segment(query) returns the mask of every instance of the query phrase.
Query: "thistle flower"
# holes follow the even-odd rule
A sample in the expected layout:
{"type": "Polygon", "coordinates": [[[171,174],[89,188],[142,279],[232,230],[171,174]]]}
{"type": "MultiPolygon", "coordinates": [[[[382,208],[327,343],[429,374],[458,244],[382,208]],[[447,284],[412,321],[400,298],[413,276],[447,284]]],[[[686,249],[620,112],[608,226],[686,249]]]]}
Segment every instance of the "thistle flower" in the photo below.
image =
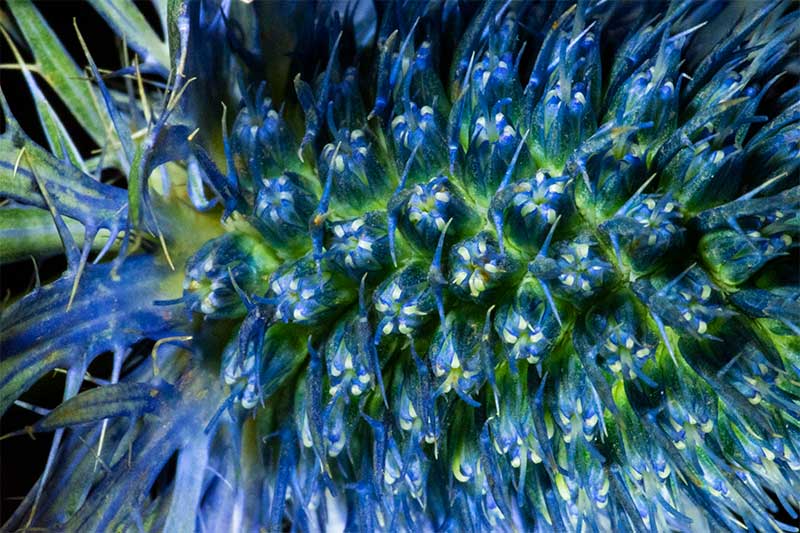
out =
{"type": "Polygon", "coordinates": [[[100,71],[78,31],[89,69],[81,71],[35,6],[11,1],[3,33],[34,100],[47,145],[37,145],[14,118],[15,94],[0,97],[6,125],[0,138],[1,260],[65,255],[66,271],[5,305],[0,318],[0,413],[16,406],[33,410],[39,419],[24,428],[6,415],[2,439],[53,433],[52,448],[39,478],[3,530],[270,531],[274,530],[547,531],[793,531],[800,501],[800,224],[800,95],[796,56],[800,12],[787,2],[762,3],[741,13],[715,2],[432,2],[301,4],[156,0],[164,41],[132,3],[95,1],[93,5],[136,57],[115,72],[100,71]],[[57,369],[66,373],[62,402],[50,410],[34,404],[28,391],[57,369]],[[75,147],[73,122],[99,147],[89,158],[75,147]],[[108,167],[127,175],[127,191],[96,179],[108,167]],[[46,82],[73,115],[61,118],[41,89],[46,82]],[[111,375],[88,375],[93,361],[111,352],[111,375]]]}

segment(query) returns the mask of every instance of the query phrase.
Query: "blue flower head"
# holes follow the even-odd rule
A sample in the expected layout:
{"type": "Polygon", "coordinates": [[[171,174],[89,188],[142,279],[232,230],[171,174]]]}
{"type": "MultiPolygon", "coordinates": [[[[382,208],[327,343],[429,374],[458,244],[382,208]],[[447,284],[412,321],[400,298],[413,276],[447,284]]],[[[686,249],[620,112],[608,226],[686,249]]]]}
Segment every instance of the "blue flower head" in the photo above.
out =
{"type": "MultiPolygon", "coordinates": [[[[4,272],[36,274],[31,289],[15,288],[0,309],[0,441],[52,434],[40,477],[8,516],[3,531],[610,531],[793,531],[800,507],[800,85],[796,59],[800,12],[792,2],[729,4],[711,1],[408,1],[254,2],[235,0],[154,0],[153,16],[138,3],[95,0],[91,4],[119,40],[122,65],[106,65],[75,23],[82,58],[73,57],[48,23],[50,7],[19,0],[0,8],[0,28],[10,53],[4,64],[0,145],[0,258],[4,272]],[[19,112],[27,105],[5,80],[14,76],[29,89],[41,128],[19,112]],[[65,258],[64,271],[40,270],[40,259],[65,258]],[[126,178],[122,188],[105,182],[109,170],[126,178]],[[41,402],[40,391],[55,389],[53,404],[41,402]]],[[[11,453],[8,463],[35,462],[11,453]]]]}

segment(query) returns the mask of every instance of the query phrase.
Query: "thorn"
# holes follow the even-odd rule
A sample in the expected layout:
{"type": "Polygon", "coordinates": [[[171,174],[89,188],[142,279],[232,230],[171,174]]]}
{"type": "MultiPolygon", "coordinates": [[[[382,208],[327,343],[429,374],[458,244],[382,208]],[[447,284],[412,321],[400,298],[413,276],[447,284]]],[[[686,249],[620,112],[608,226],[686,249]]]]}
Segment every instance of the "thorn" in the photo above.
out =
{"type": "Polygon", "coordinates": [[[499,401],[499,393],[496,384],[493,368],[491,368],[488,357],[492,350],[491,337],[491,314],[496,307],[495,303],[489,307],[486,313],[482,339],[483,345],[484,343],[483,349],[486,359],[485,363],[486,365],[487,379],[490,383],[492,389],[497,416],[500,416],[499,401]]]}
{"type": "Polygon", "coordinates": [[[635,199],[637,199],[646,188],[653,180],[656,177],[657,173],[653,173],[634,193],[623,205],[615,214],[614,216],[618,216],[624,213],[628,209],[635,199]]]}
{"type": "Polygon", "coordinates": [[[231,392],[225,400],[220,405],[203,430],[205,434],[209,434],[216,426],[219,420],[224,413],[232,407],[234,403],[245,387],[245,380],[241,380],[230,387],[231,392]]]}
{"type": "MultiPolygon", "coordinates": [[[[113,363],[110,383],[114,384],[118,382],[121,371],[121,368],[126,355],[127,349],[122,347],[118,347],[114,350],[113,357],[113,363]]],[[[93,470],[95,473],[98,466],[102,461],[101,456],[109,419],[104,419],[102,425],[101,432],[95,456],[95,464],[93,470]]]]}
{"type": "Polygon", "coordinates": [[[168,251],[164,237],[159,229],[158,234],[160,243],[163,251],[165,255],[165,258],[171,270],[175,272],[175,267],[168,251]]]}
{"type": "Polygon", "coordinates": [[[665,327],[662,320],[654,313],[651,310],[651,315],[656,323],[658,329],[660,334],[675,365],[678,369],[678,363],[673,349],[667,335],[665,327]]]}
{"type": "Polygon", "coordinates": [[[151,356],[153,364],[153,376],[159,376],[159,370],[157,362],[158,352],[159,348],[164,344],[171,342],[187,342],[193,340],[193,336],[189,335],[187,336],[174,336],[162,338],[156,341],[151,351],[151,356]]]}
{"type": "Polygon", "coordinates": [[[502,18],[505,14],[506,11],[512,2],[512,0],[507,0],[501,7],[495,15],[494,20],[494,24],[498,26],[500,25],[502,18]]]}
{"type": "Polygon", "coordinates": [[[616,233],[610,233],[610,239],[612,246],[613,251],[617,260],[617,263],[620,271],[624,271],[624,266],[619,243],[619,240],[616,233]]]}
{"type": "Polygon", "coordinates": [[[524,134],[520,141],[516,150],[509,164],[505,175],[498,188],[498,191],[507,186],[511,179],[519,156],[523,146],[524,146],[528,136],[531,130],[529,128],[524,134]]]}
{"type": "Polygon", "coordinates": [[[790,319],[783,318],[778,319],[797,335],[800,336],[800,327],[789,320],[790,319]]]}
{"type": "Polygon", "coordinates": [[[31,259],[33,264],[35,279],[35,290],[37,290],[41,288],[41,282],[38,265],[34,256],[30,256],[31,259]]]}
{"type": "Polygon", "coordinates": [[[539,281],[549,305],[554,314],[554,316],[560,326],[563,327],[563,323],[559,314],[550,290],[548,284],[543,280],[539,280],[539,281]]]}
{"type": "MultiPolygon", "coordinates": [[[[48,455],[45,467],[36,486],[36,493],[31,509],[25,529],[29,528],[32,523],[42,495],[45,484],[49,477],[59,450],[64,432],[64,428],[60,428],[55,431],[48,455]]],[[[66,377],[63,394],[63,401],[67,401],[78,393],[80,388],[82,375],[86,372],[86,363],[84,359],[81,367],[77,365],[68,370],[66,377]]]]}
{"type": "Polygon", "coordinates": [[[539,251],[537,255],[540,256],[544,256],[547,252],[553,236],[556,228],[561,220],[561,215],[558,215],[554,221],[549,231],[544,243],[542,247],[539,251]]]}
{"type": "Polygon", "coordinates": [[[738,201],[745,200],[750,200],[759,193],[779,180],[787,176],[789,172],[783,172],[769,179],[762,184],[750,191],[744,194],[737,199],[738,201]]]}
{"type": "Polygon", "coordinates": [[[103,258],[106,254],[117,241],[119,237],[120,230],[116,223],[110,228],[107,240],[91,264],[98,264],[103,258]]]}
{"type": "Polygon", "coordinates": [[[417,25],[421,17],[417,17],[414,22],[402,44],[398,52],[397,58],[390,74],[390,82],[393,86],[397,82],[396,78],[401,67],[405,52],[410,42],[414,35],[417,25]]]}
{"type": "Polygon", "coordinates": [[[709,23],[708,21],[704,21],[700,23],[669,38],[667,40],[671,42],[675,41],[700,29],[709,23]]]}
{"type": "Polygon", "coordinates": [[[190,84],[194,82],[198,77],[192,77],[185,81],[177,92],[173,91],[170,96],[166,109],[166,113],[167,115],[172,112],[179,101],[190,84]]]}
{"type": "Polygon", "coordinates": [[[93,237],[89,235],[89,230],[87,229],[84,239],[84,244],[80,259],[74,277],[70,295],[67,305],[67,311],[69,311],[73,302],[78,289],[79,283],[86,265],[93,240],[93,237]]]}
{"type": "Polygon", "coordinates": [[[320,288],[323,284],[322,277],[322,253],[324,233],[323,229],[323,225],[328,216],[328,210],[333,182],[333,172],[336,159],[342,144],[340,140],[334,149],[328,169],[324,189],[317,208],[312,216],[310,223],[310,230],[313,248],[313,254],[316,265],[318,277],[320,281],[320,288]]]}
{"type": "MultiPolygon", "coordinates": [[[[399,182],[393,194],[393,198],[397,196],[405,187],[408,175],[411,167],[421,143],[417,143],[410,154],[405,166],[399,182]]],[[[390,252],[395,268],[397,267],[396,248],[395,244],[396,218],[393,214],[389,214],[389,219],[387,223],[388,227],[388,235],[390,252]]]]}
{"type": "MultiPolygon", "coordinates": [[[[15,400],[14,405],[30,411],[35,413],[41,416],[46,416],[52,411],[49,409],[43,408],[22,400],[15,400]]],[[[0,440],[7,437],[3,436],[0,440]]]]}
{"type": "MultiPolygon", "coordinates": [[[[11,438],[25,434],[27,434],[32,440],[36,440],[34,431],[32,426],[25,426],[24,428],[1,435],[0,436],[0,441],[4,441],[11,438]]],[[[23,407],[24,402],[15,401],[15,405],[23,407]]]]}
{"type": "Polygon", "coordinates": [[[26,150],[26,146],[23,146],[20,150],[16,159],[15,162],[13,170],[12,178],[16,178],[16,177],[21,159],[26,150]]]}
{"type": "Polygon", "coordinates": [[[445,328],[446,323],[444,310],[442,289],[443,285],[447,284],[447,280],[443,276],[441,269],[441,262],[444,242],[447,231],[453,219],[449,218],[440,234],[439,239],[432,264],[429,271],[429,277],[433,282],[433,288],[442,328],[445,328]]]}
{"type": "Polygon", "coordinates": [[[159,240],[161,247],[168,265],[172,271],[176,270],[167,247],[165,239],[163,234],[158,223],[157,218],[149,201],[145,204],[149,211],[153,221],[159,240]]]}
{"type": "Polygon", "coordinates": [[[138,55],[134,55],[133,63],[137,82],[137,87],[139,94],[139,98],[142,104],[145,121],[149,126],[152,116],[148,100],[145,92],[142,78],[139,66],[138,55]]]}
{"type": "Polygon", "coordinates": [[[476,52],[477,51],[473,50],[469,61],[467,70],[466,70],[463,83],[462,94],[464,93],[469,85],[471,78],[471,74],[474,67],[474,61],[476,52]]]}
{"type": "Polygon", "coordinates": [[[657,294],[660,296],[665,294],[666,292],[670,290],[687,274],[697,265],[697,262],[693,262],[672,280],[659,290],[657,294]]]}
{"type": "Polygon", "coordinates": [[[227,269],[229,278],[232,284],[235,291],[239,297],[245,305],[248,310],[253,309],[254,305],[251,300],[239,285],[233,275],[232,270],[229,265],[227,269]]]}
{"type": "Polygon", "coordinates": [[[519,66],[521,62],[524,53],[527,47],[528,42],[527,40],[522,43],[522,44],[517,54],[517,56],[514,67],[514,70],[517,75],[519,74],[519,66]]]}
{"type": "Polygon", "coordinates": [[[79,258],[77,254],[77,247],[71,233],[60,215],[47,190],[44,184],[34,169],[29,155],[25,152],[25,157],[30,171],[39,189],[44,201],[51,213],[58,233],[64,247],[69,269],[76,268],[79,262],[79,258]]]}
{"type": "Polygon", "coordinates": [[[103,79],[99,72],[92,56],[78,27],[77,19],[73,17],[73,26],[83,51],[89,63],[90,68],[103,98],[108,115],[111,120],[113,128],[116,133],[126,158],[126,162],[130,165],[134,161],[136,149],[133,146],[129,124],[123,124],[122,119],[103,79]]]}
{"type": "Polygon", "coordinates": [[[568,44],[566,51],[569,52],[573,46],[579,42],[595,25],[598,22],[595,20],[588,26],[568,44]]]}
{"type": "MultiPolygon", "coordinates": [[[[359,293],[359,311],[362,316],[366,316],[367,312],[366,304],[365,299],[365,285],[369,272],[365,272],[361,278],[360,282],[359,293]]],[[[309,340],[310,343],[310,337],[309,340]]]]}
{"type": "MultiPolygon", "coordinates": [[[[94,384],[98,386],[106,386],[110,384],[110,381],[106,380],[93,376],[87,371],[84,375],[82,379],[87,382],[94,384]]],[[[56,368],[52,371],[57,374],[67,374],[68,370],[64,368],[56,368]]]]}

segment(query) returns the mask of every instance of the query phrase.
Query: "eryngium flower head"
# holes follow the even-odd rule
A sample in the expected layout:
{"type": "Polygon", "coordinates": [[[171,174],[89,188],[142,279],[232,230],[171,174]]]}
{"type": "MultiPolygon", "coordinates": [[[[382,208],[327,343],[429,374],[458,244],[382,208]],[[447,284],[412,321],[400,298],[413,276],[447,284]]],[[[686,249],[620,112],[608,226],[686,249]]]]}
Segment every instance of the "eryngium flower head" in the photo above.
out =
{"type": "Polygon", "coordinates": [[[52,431],[52,448],[39,480],[4,527],[87,531],[409,530],[620,531],[788,530],[800,503],[800,293],[798,286],[800,97],[796,46],[799,30],[797,6],[782,1],[738,8],[714,2],[415,2],[263,3],[159,0],[164,41],[132,4],[92,3],[124,41],[133,60],[103,77],[85,44],[87,71],[80,71],[35,6],[11,1],[5,36],[37,106],[47,146],[33,143],[14,118],[16,94],[2,98],[5,129],[0,138],[0,227],[3,261],[65,253],[68,265],[63,275],[8,304],[1,314],[0,412],[25,406],[40,418],[26,428],[4,418],[5,439],[52,431]],[[66,372],[63,401],[52,410],[34,405],[28,391],[56,369],[66,372]],[[77,150],[69,132],[79,125],[100,150],[89,154],[77,150]],[[127,191],[93,179],[106,167],[127,175],[127,191]],[[40,88],[47,82],[75,118],[59,117],[40,88]],[[109,375],[89,376],[88,367],[106,351],[114,355],[109,375]]]}

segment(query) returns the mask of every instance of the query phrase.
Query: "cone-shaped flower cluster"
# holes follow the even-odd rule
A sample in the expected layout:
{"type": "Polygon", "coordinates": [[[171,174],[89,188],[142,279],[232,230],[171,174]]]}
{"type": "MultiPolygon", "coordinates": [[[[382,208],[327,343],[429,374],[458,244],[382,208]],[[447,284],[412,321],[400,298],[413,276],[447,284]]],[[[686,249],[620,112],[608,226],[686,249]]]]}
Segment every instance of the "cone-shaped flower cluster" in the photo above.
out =
{"type": "MultiPolygon", "coordinates": [[[[800,184],[800,96],[796,57],[800,11],[786,3],[760,4],[740,15],[718,3],[514,2],[448,2],[302,7],[289,56],[271,46],[283,6],[171,1],[167,21],[172,67],[144,53],[146,35],[128,36],[148,72],[165,80],[165,92],[146,95],[138,63],[117,73],[138,81],[139,98],[108,88],[90,58],[95,85],[88,88],[117,143],[105,151],[128,176],[128,195],[85,174],[89,162],[72,158],[58,125],[44,120],[52,154],[24,136],[5,100],[6,132],[1,136],[0,193],[13,201],[4,211],[26,204],[50,210],[66,249],[69,268],[63,277],[10,305],[3,313],[0,406],[3,412],[52,369],[66,368],[65,401],[24,432],[56,431],[45,473],[9,523],[11,529],[28,525],[84,530],[277,530],[315,531],[344,526],[348,531],[608,531],[792,530],[778,515],[795,517],[800,501],[800,184]],[[78,395],[89,362],[106,350],[114,353],[113,376],[78,395]],[[100,229],[112,233],[93,266],[86,264],[100,229]],[[81,222],[87,235],[78,249],[65,219],[81,222]]],[[[41,64],[36,9],[19,5],[10,9],[41,64]]],[[[125,15],[101,6],[99,11],[126,36],[125,15]]]]}

